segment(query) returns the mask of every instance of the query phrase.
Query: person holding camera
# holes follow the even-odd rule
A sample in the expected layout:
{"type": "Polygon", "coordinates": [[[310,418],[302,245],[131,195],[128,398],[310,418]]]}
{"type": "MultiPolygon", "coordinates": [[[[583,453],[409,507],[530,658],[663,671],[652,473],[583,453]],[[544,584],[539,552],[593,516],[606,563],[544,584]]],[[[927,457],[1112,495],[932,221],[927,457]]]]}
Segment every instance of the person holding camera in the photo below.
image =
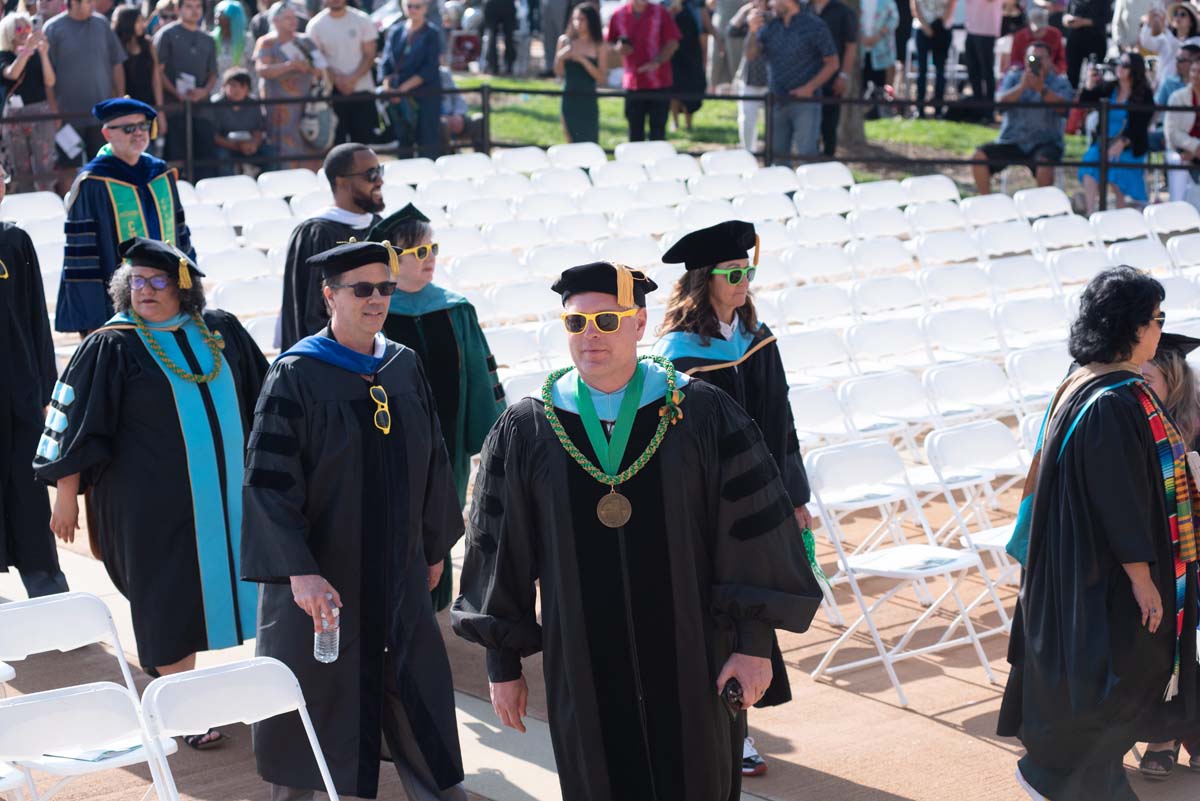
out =
{"type": "Polygon", "coordinates": [[[1064,148],[1064,110],[1055,106],[1073,99],[1074,93],[1066,78],[1055,71],[1049,47],[1043,41],[1034,41],[1029,46],[1025,61],[1012,66],[1001,81],[997,97],[999,103],[1032,103],[1038,106],[1010,108],[1004,111],[1001,127],[996,141],[982,146],[974,154],[973,174],[979,194],[990,194],[990,177],[1013,164],[1024,164],[1031,170],[1039,186],[1048,186],[1054,183],[1054,163],[1062,160],[1064,148]]]}
{"type": "Polygon", "coordinates": [[[606,39],[622,57],[624,72],[621,84],[627,93],[624,106],[631,141],[664,140],[670,104],[666,91],[673,87],[672,57],[679,46],[682,35],[670,11],[663,5],[642,0],[630,0],[614,13],[610,21],[606,39]],[[649,135],[645,132],[648,119],[649,135]]]}
{"type": "MultiPolygon", "coordinates": [[[[1117,208],[1124,208],[1130,200],[1140,204],[1147,202],[1144,167],[1149,145],[1149,127],[1153,112],[1136,106],[1148,107],[1154,102],[1152,89],[1147,79],[1145,61],[1137,52],[1126,52],[1121,54],[1115,69],[1116,79],[1080,90],[1079,101],[1095,101],[1107,97],[1112,105],[1108,114],[1107,152],[1104,156],[1109,163],[1107,184],[1115,191],[1117,208]],[[1126,109],[1127,104],[1135,105],[1134,109],[1126,109]]],[[[1098,210],[1100,195],[1098,167],[1080,167],[1079,176],[1084,188],[1088,215],[1098,210]]],[[[1101,156],[1101,138],[1097,135],[1082,158],[1085,163],[1098,161],[1101,156]]]]}

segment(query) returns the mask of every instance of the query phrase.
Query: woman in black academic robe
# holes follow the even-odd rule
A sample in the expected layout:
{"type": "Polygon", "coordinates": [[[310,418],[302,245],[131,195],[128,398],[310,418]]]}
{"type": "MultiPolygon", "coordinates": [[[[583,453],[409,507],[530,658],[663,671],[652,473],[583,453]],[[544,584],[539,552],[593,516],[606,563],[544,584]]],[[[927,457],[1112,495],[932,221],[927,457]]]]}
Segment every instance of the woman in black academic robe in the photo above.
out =
{"type": "Polygon", "coordinates": [[[1154,354],[1161,332],[1163,288],[1151,278],[1121,266],[1098,274],[1084,292],[1068,346],[1078,364],[1052,401],[1009,551],[1026,567],[1008,651],[1011,670],[1000,713],[998,734],[1019,737],[1028,751],[1018,764],[1017,780],[1030,795],[1062,801],[1136,800],[1121,763],[1145,723],[1159,713],[1170,687],[1178,686],[1177,703],[1194,704],[1196,663],[1194,621],[1176,636],[1175,560],[1163,472],[1152,423],[1184,447],[1167,415],[1146,412],[1151,397],[1138,367],[1154,354]],[[1178,677],[1172,679],[1177,643],[1180,650],[1178,677]]]}
{"type": "MultiPolygon", "coordinates": [[[[811,497],[788,398],[788,385],[779,349],[769,328],[758,320],[750,289],[757,263],[757,238],[753,224],[740,221],[728,221],[684,235],[662,258],[668,263],[684,262],[687,271],[676,283],[654,353],[669,358],[680,371],[721,388],[743,408],[758,425],[778,468],[802,528],[808,528],[812,522],[805,505],[811,497]],[[749,250],[755,249],[755,264],[749,259],[749,250]]],[[[791,700],[791,687],[777,641],[772,648],[773,682],[757,707],[778,706],[791,700]]],[[[750,776],[760,775],[768,769],[749,738],[744,747],[743,774],[750,776]]]]}

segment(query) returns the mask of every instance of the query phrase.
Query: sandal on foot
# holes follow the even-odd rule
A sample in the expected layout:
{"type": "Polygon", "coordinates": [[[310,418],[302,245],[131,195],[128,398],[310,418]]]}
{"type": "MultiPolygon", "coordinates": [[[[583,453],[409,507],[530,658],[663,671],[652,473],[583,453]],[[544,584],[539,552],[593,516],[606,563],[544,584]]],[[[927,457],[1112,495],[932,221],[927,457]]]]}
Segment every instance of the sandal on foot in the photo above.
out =
{"type": "Polygon", "coordinates": [[[203,750],[214,747],[226,739],[226,735],[214,728],[210,728],[206,733],[200,734],[188,735],[183,737],[185,744],[194,749],[199,750],[203,750]]]}
{"type": "Polygon", "coordinates": [[[1170,750],[1146,751],[1140,763],[1140,771],[1144,778],[1151,780],[1163,780],[1171,774],[1178,760],[1180,744],[1176,743],[1175,747],[1170,750]]]}

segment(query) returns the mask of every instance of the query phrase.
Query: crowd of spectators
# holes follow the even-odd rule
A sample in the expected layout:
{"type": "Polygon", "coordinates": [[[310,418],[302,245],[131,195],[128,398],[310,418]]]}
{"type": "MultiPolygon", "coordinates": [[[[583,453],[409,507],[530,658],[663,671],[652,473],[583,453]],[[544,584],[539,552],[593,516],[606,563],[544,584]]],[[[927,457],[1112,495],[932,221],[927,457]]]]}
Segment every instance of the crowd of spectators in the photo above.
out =
{"type": "MultiPolygon", "coordinates": [[[[689,127],[706,93],[737,93],[738,142],[759,151],[763,108],[772,105],[772,154],[779,163],[838,154],[839,104],[810,100],[856,95],[888,100],[908,93],[909,105],[882,112],[1000,124],[996,142],[978,150],[975,179],[982,192],[1007,165],[1027,165],[1040,183],[1052,182],[1064,154],[1064,132],[1089,134],[1089,155],[1110,159],[1108,181],[1120,205],[1146,198],[1144,167],[1149,154],[1162,153],[1167,164],[1193,163],[1195,129],[1180,130],[1181,120],[1198,106],[1189,71],[1200,53],[1200,9],[1186,2],[1140,4],[1129,0],[839,0],[636,0],[601,4],[590,0],[141,0],[20,0],[0,25],[0,80],[6,117],[0,159],[18,176],[16,189],[46,188],[66,169],[92,157],[104,142],[87,110],[104,98],[125,94],[157,107],[160,153],[169,160],[194,159],[194,178],[246,169],[236,164],[311,165],[336,142],[399,142],[401,155],[434,155],[481,140],[479,122],[455,87],[451,71],[478,57],[481,71],[538,73],[563,80],[563,138],[570,142],[599,140],[598,88],[623,88],[628,140],[665,139],[673,109],[676,128],[689,127]],[[1107,100],[1116,106],[1102,135],[1096,113],[1065,113],[1062,102],[1107,100]],[[1148,103],[1187,105],[1180,114],[1125,112],[1120,105],[1148,103]],[[47,121],[18,121],[48,112],[69,115],[69,136],[47,121]],[[530,63],[529,34],[543,35],[543,62],[530,63]],[[996,102],[1035,103],[1025,108],[996,108],[996,102]]],[[[1098,203],[1097,168],[1081,169],[1082,207],[1098,203]]],[[[1196,182],[1183,169],[1169,176],[1170,195],[1181,199],[1196,182]]]]}

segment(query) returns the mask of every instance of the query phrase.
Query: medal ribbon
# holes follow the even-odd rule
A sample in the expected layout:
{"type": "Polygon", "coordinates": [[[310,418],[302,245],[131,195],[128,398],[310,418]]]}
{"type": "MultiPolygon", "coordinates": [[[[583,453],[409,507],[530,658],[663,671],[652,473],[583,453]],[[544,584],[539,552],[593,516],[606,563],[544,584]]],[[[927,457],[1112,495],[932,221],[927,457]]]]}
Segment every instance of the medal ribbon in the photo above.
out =
{"type": "Polygon", "coordinates": [[[593,403],[590,390],[581,378],[577,378],[575,398],[586,433],[602,469],[610,477],[618,475],[639,406],[645,377],[645,366],[638,364],[630,381],[626,387],[613,430],[611,440],[605,436],[600,420],[593,403]]]}

